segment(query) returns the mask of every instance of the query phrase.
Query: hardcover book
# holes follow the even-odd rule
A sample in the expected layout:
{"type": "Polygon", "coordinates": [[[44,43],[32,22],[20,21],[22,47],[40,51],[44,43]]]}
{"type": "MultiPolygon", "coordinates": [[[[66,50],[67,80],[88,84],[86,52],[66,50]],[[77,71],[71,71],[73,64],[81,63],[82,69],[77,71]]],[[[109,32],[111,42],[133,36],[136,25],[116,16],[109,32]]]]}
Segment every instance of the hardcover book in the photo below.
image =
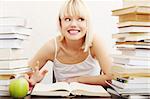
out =
{"type": "Polygon", "coordinates": [[[119,18],[119,22],[133,21],[140,22],[150,22],[150,14],[138,14],[134,13],[130,13],[128,14],[120,15],[119,18]]]}
{"type": "Polygon", "coordinates": [[[98,85],[90,85],[81,83],[73,82],[69,84],[70,83],[64,82],[55,82],[57,83],[49,84],[42,84],[40,83],[36,84],[31,94],[31,95],[44,96],[59,96],[66,97],[71,95],[80,96],[93,96],[106,97],[110,97],[110,95],[102,86],[98,85]]]}
{"type": "Polygon", "coordinates": [[[132,7],[128,7],[115,10],[112,11],[112,15],[114,16],[118,16],[131,13],[144,14],[150,14],[150,6],[130,6],[132,7]]]}

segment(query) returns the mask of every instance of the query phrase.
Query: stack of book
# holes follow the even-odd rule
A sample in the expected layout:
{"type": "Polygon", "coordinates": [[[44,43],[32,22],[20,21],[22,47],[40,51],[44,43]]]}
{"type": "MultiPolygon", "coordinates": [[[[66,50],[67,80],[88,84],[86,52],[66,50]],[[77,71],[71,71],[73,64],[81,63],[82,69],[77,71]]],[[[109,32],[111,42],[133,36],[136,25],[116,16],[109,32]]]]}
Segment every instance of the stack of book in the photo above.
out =
{"type": "Polygon", "coordinates": [[[120,53],[118,54],[114,54],[112,55],[113,59],[113,64],[112,69],[111,69],[114,76],[114,78],[111,83],[107,83],[114,88],[116,92],[122,95],[136,94],[149,95],[150,95],[150,5],[144,5],[145,1],[150,4],[150,0],[129,0],[123,0],[123,8],[111,11],[113,16],[118,16],[119,20],[118,25],[119,33],[113,34],[112,38],[116,40],[115,45],[115,49],[120,53]],[[139,1],[140,1],[141,4],[139,6],[139,1]],[[131,1],[133,2],[133,4],[129,4],[131,3],[131,1]]]}
{"type": "Polygon", "coordinates": [[[5,96],[9,95],[8,89],[10,81],[14,79],[20,75],[21,75],[27,72],[31,71],[31,67],[30,69],[28,65],[27,64],[28,58],[29,57],[24,54],[24,46],[27,41],[29,36],[30,36],[32,30],[30,28],[26,28],[26,21],[24,18],[16,17],[0,17],[0,96],[5,96]]]}

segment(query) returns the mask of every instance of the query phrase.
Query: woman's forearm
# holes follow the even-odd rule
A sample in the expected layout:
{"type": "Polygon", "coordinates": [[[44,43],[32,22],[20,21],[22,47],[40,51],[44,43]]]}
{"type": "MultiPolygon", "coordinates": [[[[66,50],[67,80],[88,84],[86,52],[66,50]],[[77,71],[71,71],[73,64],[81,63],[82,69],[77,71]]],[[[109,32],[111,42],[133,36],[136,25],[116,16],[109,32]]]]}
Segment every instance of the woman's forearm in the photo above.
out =
{"type": "Polygon", "coordinates": [[[112,76],[110,75],[100,75],[96,76],[84,76],[78,77],[78,82],[82,83],[95,84],[99,84],[105,86],[106,86],[108,85],[104,82],[107,80],[111,80],[112,78],[112,76]]]}

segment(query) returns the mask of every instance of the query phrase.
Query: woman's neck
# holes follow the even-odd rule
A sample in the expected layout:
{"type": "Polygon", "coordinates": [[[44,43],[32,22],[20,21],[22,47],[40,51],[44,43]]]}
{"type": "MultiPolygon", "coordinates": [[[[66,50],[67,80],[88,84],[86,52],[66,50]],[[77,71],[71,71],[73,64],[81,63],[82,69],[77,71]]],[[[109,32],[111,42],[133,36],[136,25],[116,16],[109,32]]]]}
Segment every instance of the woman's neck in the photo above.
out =
{"type": "Polygon", "coordinates": [[[84,38],[79,40],[70,40],[65,38],[64,41],[65,46],[67,49],[74,50],[74,51],[81,50],[84,42],[84,38]]]}

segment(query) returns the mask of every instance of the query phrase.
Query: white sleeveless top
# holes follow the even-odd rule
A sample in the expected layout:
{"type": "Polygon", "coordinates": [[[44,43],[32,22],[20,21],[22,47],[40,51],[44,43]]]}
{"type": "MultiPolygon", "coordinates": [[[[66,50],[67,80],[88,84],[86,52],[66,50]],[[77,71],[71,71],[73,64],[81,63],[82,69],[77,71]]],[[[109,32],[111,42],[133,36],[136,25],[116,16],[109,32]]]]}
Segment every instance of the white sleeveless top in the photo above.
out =
{"type": "Polygon", "coordinates": [[[57,81],[62,81],[72,77],[81,76],[93,76],[100,75],[100,67],[96,59],[94,59],[91,55],[90,51],[89,50],[89,54],[85,60],[79,63],[73,64],[66,64],[62,63],[58,60],[56,59],[57,53],[57,43],[55,38],[55,58],[53,64],[54,62],[54,66],[53,67],[56,80],[57,81]]]}

